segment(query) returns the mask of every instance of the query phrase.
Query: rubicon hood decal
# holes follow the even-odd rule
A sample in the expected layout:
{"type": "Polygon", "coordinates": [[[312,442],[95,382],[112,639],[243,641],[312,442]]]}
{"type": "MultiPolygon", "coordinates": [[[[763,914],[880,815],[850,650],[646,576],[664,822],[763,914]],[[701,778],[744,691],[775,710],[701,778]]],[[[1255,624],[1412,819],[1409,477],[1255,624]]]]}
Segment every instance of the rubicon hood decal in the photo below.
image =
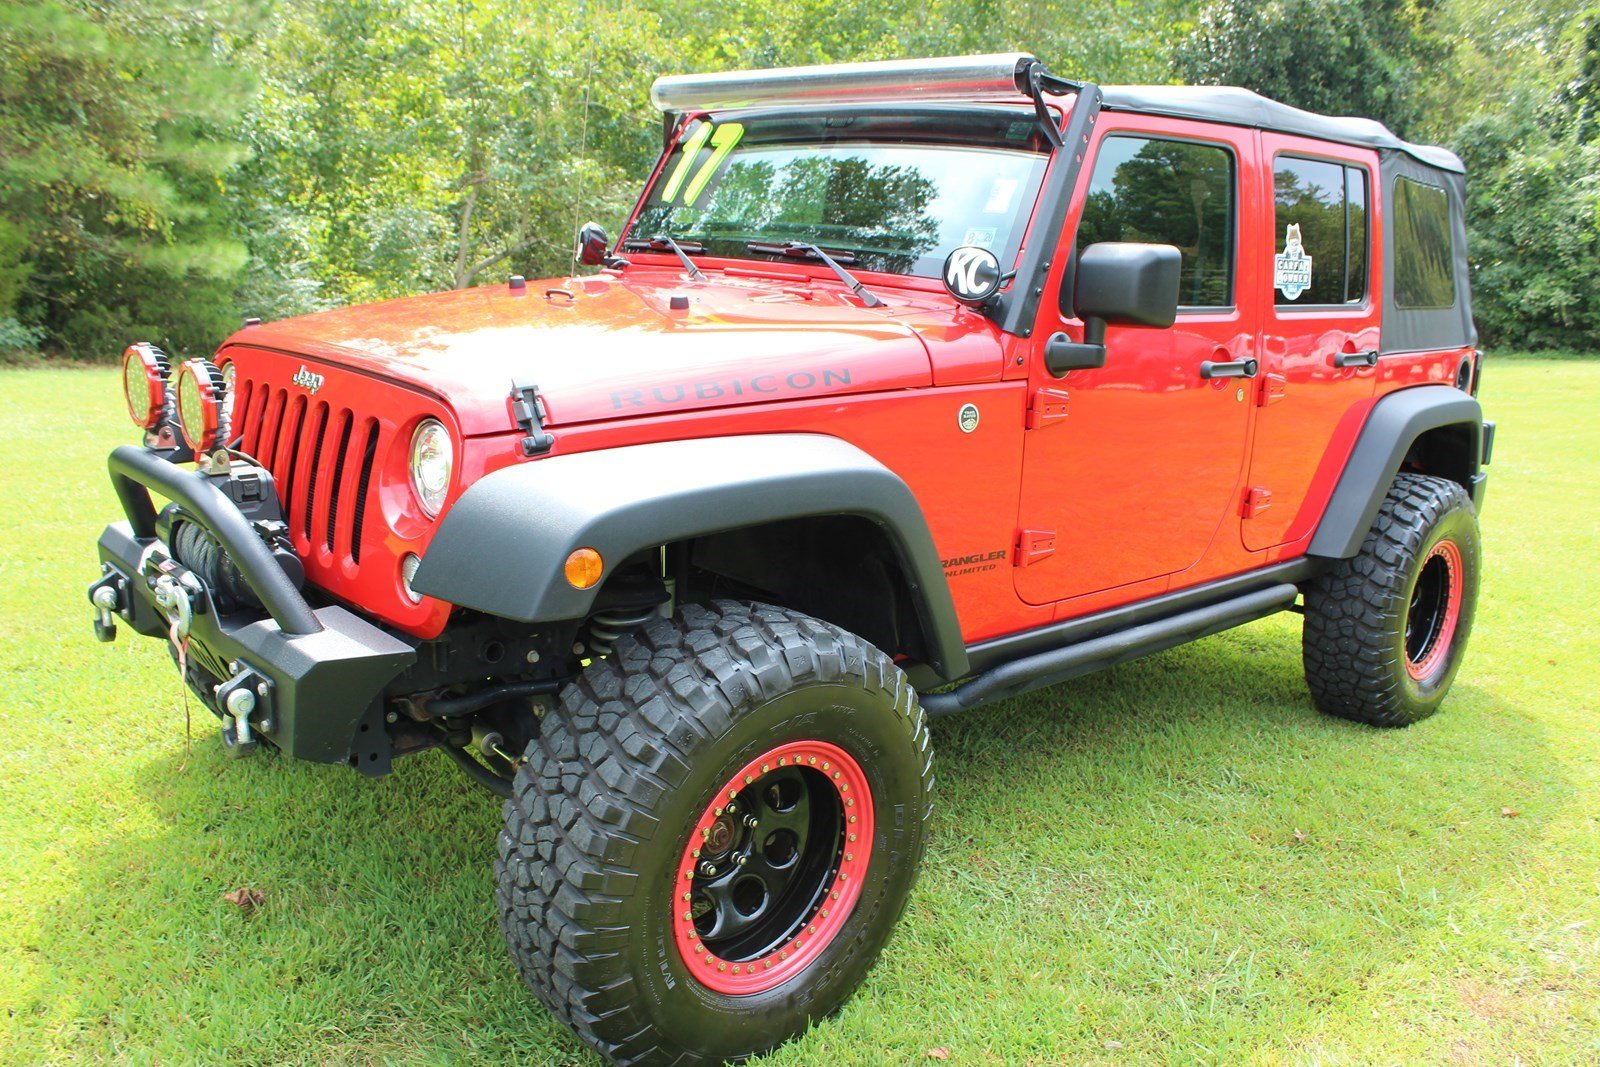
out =
{"type": "Polygon", "coordinates": [[[524,290],[487,287],[332,311],[255,327],[235,339],[237,343],[291,353],[308,359],[294,383],[310,389],[328,362],[398,380],[436,393],[451,404],[467,434],[506,432],[513,427],[506,398],[512,380],[537,381],[550,426],[812,397],[931,385],[929,352],[918,334],[887,309],[862,309],[828,288],[801,292],[768,280],[720,279],[696,285],[662,272],[631,271],[628,278],[605,276],[563,281],[573,300],[545,300],[533,282],[524,290]]]}

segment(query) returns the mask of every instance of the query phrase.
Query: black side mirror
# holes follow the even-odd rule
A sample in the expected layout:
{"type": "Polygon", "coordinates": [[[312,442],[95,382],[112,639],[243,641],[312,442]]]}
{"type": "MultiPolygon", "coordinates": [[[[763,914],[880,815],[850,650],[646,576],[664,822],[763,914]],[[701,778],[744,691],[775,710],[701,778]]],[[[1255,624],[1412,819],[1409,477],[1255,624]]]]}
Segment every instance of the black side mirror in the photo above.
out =
{"type": "Polygon", "coordinates": [[[577,262],[589,266],[597,266],[605,264],[609,254],[609,239],[604,229],[598,224],[592,221],[584,224],[578,229],[574,257],[577,262]]]}
{"type": "Polygon", "coordinates": [[[1060,332],[1046,342],[1045,363],[1052,376],[1061,377],[1069,370],[1104,367],[1106,357],[1105,336],[1109,324],[1168,328],[1174,323],[1178,305],[1181,253],[1172,245],[1106,241],[1089,246],[1078,258],[1073,301],[1074,312],[1085,322],[1084,342],[1074,342],[1060,332]]]}

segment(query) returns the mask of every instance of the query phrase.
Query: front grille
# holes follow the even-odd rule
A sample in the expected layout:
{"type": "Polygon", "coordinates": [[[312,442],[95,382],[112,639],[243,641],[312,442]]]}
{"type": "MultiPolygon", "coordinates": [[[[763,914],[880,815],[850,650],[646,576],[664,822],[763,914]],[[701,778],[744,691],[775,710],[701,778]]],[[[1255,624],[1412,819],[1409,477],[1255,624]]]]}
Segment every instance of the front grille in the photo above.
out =
{"type": "Polygon", "coordinates": [[[272,472],[292,539],[299,556],[349,569],[359,564],[372,488],[371,476],[383,429],[378,420],[345,407],[263,383],[241,378],[236,384],[235,416],[240,449],[272,472]]]}

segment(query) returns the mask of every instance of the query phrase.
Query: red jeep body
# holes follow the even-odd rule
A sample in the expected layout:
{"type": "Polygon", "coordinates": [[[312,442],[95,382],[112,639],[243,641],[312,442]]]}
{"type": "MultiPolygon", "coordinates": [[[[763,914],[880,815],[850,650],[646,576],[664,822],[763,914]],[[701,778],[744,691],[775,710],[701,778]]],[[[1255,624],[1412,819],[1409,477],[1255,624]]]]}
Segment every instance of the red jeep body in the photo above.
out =
{"type": "MultiPolygon", "coordinates": [[[[699,735],[662,726],[642,631],[660,659],[716,652],[702,667],[736,706],[794,617],[890,656],[885,716],[908,716],[923,786],[932,786],[920,710],[948,714],[1307,603],[1307,671],[1323,710],[1393,725],[1428,713],[1450,685],[1470,621],[1477,563],[1475,518],[1493,434],[1475,399],[1479,370],[1465,269],[1461,163],[1446,151],[1403,143],[1375,122],[1317,117],[1235,89],[1101,88],[1050,77],[1032,56],[1007,56],[661,79],[665,148],[614,252],[587,226],[578,249],[596,272],[423,296],[247,327],[180,373],[143,347],[127,381],[147,447],[117,449],[110,467],[128,519],[106,528],[92,597],[103,637],[118,614],[139,633],[173,639],[190,684],[222,718],[233,750],[267,741],[297,756],[385,772],[393,756],[438,746],[511,802],[501,860],[513,903],[536,882],[512,847],[559,787],[594,722],[614,724],[616,760],[699,735]],[[1363,588],[1370,532],[1426,511],[1381,597],[1363,588]],[[772,236],[754,221],[801,211],[808,196],[828,201],[806,229],[772,236]],[[850,190],[882,197],[884,238],[850,190]],[[1395,678],[1367,678],[1366,634],[1395,678]],[[1403,713],[1369,702],[1405,683],[1403,713]],[[442,478],[442,501],[426,502],[425,478],[442,478]]],[[[585,1014],[588,994],[561,991],[583,1035],[620,1062],[668,1062],[667,1048],[739,1056],[777,1040],[838,1000],[792,1000],[767,1033],[673,1036],[641,1052],[585,1014]]],[[[755,961],[789,974],[790,931],[742,957],[708,955],[692,929],[629,980],[674,987],[684,965],[755,961]]],[[[795,753],[824,753],[870,792],[879,751],[843,725],[844,738],[813,729],[795,753]]],[[[501,916],[530,984],[554,967],[529,930],[547,904],[501,916]]],[[[855,870],[853,798],[823,791],[839,817],[832,878],[855,870]]],[[[779,772],[748,748],[711,760],[733,788],[779,772]]],[[[880,824],[873,854],[921,855],[916,819],[880,824]]],[[[727,818],[720,788],[683,823],[712,842],[727,818]]],[[[753,964],[701,983],[721,995],[758,992],[753,964]]],[[[699,838],[689,838],[682,877],[701,890],[699,838]]],[[[616,793],[656,772],[637,769],[605,785],[616,793]]],[[[925,796],[879,796],[925,814],[925,796]]],[[[823,966],[819,988],[856,980],[823,966]]]]}

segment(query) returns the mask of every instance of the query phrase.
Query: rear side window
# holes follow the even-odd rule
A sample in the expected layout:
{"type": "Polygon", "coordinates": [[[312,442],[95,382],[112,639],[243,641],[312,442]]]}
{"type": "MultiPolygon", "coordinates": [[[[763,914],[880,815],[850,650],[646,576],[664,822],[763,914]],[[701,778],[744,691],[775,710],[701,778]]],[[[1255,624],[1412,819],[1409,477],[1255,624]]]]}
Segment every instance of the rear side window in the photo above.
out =
{"type": "Polygon", "coordinates": [[[1279,155],[1274,165],[1275,225],[1274,287],[1277,306],[1356,305],[1364,301],[1367,289],[1368,210],[1367,175],[1363,168],[1339,163],[1279,155]]]}
{"type": "Polygon", "coordinates": [[[1447,193],[1443,188],[1400,177],[1395,180],[1392,210],[1394,215],[1394,294],[1397,307],[1412,309],[1437,309],[1452,307],[1456,301],[1453,245],[1447,193]]]}
{"type": "Polygon", "coordinates": [[[1077,251],[1097,242],[1116,241],[1174,244],[1182,253],[1179,303],[1186,307],[1218,307],[1231,305],[1237,220],[1233,155],[1221,146],[1184,141],[1108,135],[1101,143],[1077,234],[1077,251]]]}

